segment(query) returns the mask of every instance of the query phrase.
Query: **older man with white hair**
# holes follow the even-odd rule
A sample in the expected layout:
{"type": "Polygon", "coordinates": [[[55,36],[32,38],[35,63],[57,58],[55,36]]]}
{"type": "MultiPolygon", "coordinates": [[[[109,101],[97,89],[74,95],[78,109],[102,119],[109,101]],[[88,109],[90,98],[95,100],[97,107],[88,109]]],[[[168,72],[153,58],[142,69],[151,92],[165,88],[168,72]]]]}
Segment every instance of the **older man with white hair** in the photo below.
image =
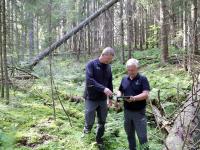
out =
{"type": "Polygon", "coordinates": [[[145,112],[146,105],[146,101],[148,97],[150,89],[149,83],[146,77],[138,73],[139,63],[139,61],[135,59],[132,58],[127,61],[126,66],[128,75],[124,76],[121,82],[118,93],[118,96],[122,96],[131,97],[124,101],[124,126],[127,136],[130,150],[136,150],[136,142],[135,133],[136,131],[140,144],[144,147],[142,148],[146,150],[149,149],[147,143],[147,122],[145,112]]]}
{"type": "MultiPolygon", "coordinates": [[[[95,119],[95,115],[97,112],[98,123],[97,127],[96,140],[97,144],[103,144],[103,140],[102,137],[104,134],[106,120],[108,107],[107,104],[107,98],[112,96],[113,92],[112,76],[111,68],[110,64],[115,54],[115,53],[114,49],[110,47],[106,47],[102,52],[99,58],[93,60],[88,63],[86,67],[86,78],[85,99],[85,119],[84,134],[86,134],[90,132],[93,126],[95,119]]],[[[112,102],[110,99],[108,104],[112,102]]]]}

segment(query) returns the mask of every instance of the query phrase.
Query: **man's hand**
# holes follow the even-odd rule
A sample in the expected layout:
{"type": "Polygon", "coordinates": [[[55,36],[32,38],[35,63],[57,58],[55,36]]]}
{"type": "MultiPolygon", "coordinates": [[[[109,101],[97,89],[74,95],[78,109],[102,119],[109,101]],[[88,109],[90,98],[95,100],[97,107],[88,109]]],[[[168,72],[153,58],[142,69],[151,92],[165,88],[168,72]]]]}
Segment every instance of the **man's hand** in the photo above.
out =
{"type": "Polygon", "coordinates": [[[120,97],[122,95],[120,91],[117,91],[116,95],[118,96],[116,97],[120,97]]]}
{"type": "Polygon", "coordinates": [[[113,94],[111,90],[107,88],[106,89],[105,87],[104,92],[107,96],[112,96],[112,94],[113,94]]]}
{"type": "Polygon", "coordinates": [[[130,99],[125,100],[130,103],[131,102],[132,102],[136,101],[134,96],[130,96],[130,99]]]}

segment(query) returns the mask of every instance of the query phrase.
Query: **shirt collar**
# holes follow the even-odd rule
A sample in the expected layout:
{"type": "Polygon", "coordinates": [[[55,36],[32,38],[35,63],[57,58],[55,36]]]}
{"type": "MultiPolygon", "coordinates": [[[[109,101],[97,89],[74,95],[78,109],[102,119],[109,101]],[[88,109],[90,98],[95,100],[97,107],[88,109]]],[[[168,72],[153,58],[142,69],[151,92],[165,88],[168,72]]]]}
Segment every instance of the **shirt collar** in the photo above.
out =
{"type": "Polygon", "coordinates": [[[138,72],[134,79],[131,80],[130,76],[127,76],[127,79],[130,81],[138,79],[140,76],[140,74],[138,72]]]}
{"type": "Polygon", "coordinates": [[[107,66],[107,64],[104,64],[100,62],[99,58],[97,58],[97,64],[103,67],[107,66]]]}

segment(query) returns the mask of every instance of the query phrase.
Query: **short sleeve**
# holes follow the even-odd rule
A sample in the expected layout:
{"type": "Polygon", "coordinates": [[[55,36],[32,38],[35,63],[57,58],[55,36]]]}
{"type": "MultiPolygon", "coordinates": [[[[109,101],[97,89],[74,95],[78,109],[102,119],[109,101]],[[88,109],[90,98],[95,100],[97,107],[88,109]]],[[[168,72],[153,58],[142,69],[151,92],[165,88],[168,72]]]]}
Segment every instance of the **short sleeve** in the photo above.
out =
{"type": "Polygon", "coordinates": [[[122,78],[122,79],[118,90],[123,93],[124,92],[124,88],[123,85],[124,79],[125,77],[122,78]]]}
{"type": "Polygon", "coordinates": [[[143,91],[150,91],[150,86],[147,78],[145,77],[142,78],[142,83],[143,91]]]}

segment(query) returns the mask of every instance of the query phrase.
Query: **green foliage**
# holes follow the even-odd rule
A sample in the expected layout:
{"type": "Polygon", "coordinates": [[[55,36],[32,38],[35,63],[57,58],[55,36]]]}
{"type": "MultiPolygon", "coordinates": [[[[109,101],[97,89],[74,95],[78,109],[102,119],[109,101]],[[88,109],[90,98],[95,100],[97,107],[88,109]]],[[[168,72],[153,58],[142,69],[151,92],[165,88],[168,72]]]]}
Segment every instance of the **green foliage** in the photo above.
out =
{"type": "Polygon", "coordinates": [[[149,26],[149,30],[150,34],[149,32],[150,35],[147,40],[147,42],[148,42],[150,47],[155,47],[156,45],[159,41],[157,40],[160,40],[156,37],[159,35],[157,35],[160,29],[160,26],[158,25],[151,25],[149,26]]]}
{"type": "Polygon", "coordinates": [[[14,133],[8,133],[10,134],[3,132],[0,128],[0,149],[12,150],[13,148],[14,143],[15,141],[12,134],[14,133]]]}

